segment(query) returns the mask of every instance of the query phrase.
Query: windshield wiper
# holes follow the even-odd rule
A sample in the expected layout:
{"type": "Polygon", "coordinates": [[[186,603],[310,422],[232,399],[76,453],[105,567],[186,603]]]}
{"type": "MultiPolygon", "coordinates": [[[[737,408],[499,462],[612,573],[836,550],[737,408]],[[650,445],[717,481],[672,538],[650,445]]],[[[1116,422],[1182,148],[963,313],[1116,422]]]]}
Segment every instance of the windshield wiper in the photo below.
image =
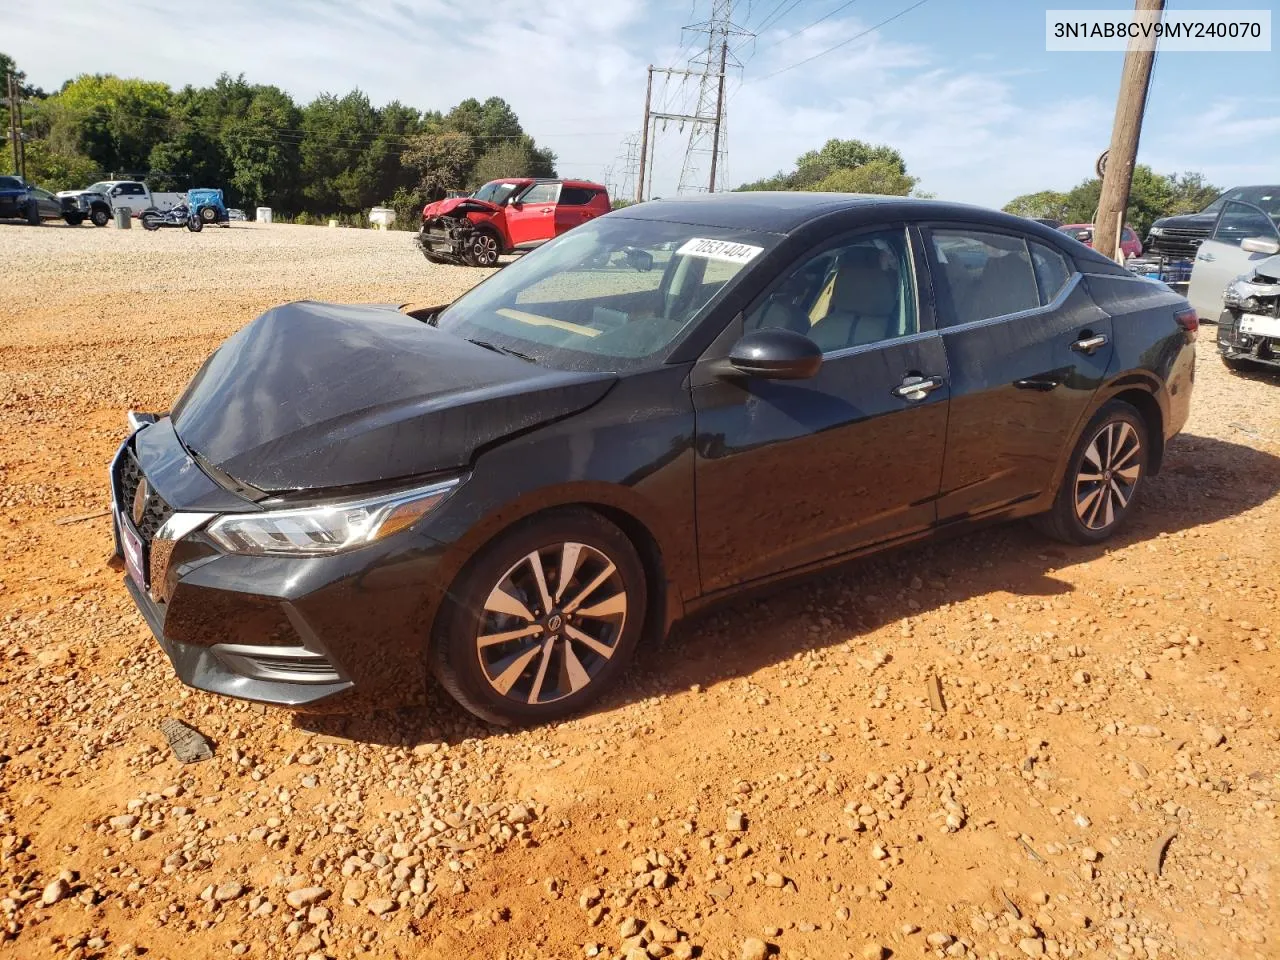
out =
{"type": "Polygon", "coordinates": [[[467,338],[469,342],[486,349],[506,355],[513,356],[528,362],[537,364],[537,360],[533,357],[510,348],[500,346],[491,342],[477,339],[467,338]]]}

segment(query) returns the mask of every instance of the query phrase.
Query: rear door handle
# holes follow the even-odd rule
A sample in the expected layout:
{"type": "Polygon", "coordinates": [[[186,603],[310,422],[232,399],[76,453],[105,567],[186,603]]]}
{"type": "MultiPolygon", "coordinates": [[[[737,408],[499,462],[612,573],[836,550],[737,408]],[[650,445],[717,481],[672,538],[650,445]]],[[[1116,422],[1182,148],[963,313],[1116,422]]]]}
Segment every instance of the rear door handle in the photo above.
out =
{"type": "Polygon", "coordinates": [[[914,401],[923,400],[928,394],[944,385],[944,378],[936,376],[924,377],[916,375],[909,375],[904,378],[901,384],[893,389],[892,393],[899,398],[914,401]]]}
{"type": "Polygon", "coordinates": [[[1100,334],[1085,337],[1074,342],[1072,345],[1073,350],[1087,354],[1091,354],[1108,343],[1108,338],[1104,335],[1100,334]]]}

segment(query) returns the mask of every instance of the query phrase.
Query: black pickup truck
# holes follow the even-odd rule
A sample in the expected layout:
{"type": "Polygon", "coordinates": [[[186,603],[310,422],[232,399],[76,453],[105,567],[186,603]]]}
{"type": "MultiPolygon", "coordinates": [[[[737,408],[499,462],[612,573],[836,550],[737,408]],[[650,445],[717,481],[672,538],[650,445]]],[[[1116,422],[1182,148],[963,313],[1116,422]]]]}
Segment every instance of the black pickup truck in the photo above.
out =
{"type": "Polygon", "coordinates": [[[22,178],[14,176],[0,176],[0,219],[23,219],[33,225],[39,225],[43,220],[64,219],[64,214],[61,201],[51,193],[27,183],[22,178]]]}

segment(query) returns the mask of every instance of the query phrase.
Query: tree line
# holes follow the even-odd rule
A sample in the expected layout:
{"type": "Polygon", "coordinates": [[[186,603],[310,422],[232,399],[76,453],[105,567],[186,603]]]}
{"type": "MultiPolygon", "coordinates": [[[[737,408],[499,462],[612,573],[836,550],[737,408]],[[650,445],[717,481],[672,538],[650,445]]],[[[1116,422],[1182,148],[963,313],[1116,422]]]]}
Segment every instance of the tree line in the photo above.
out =
{"type": "MultiPolygon", "coordinates": [[[[1143,239],[1153,221],[1166,216],[1199,211],[1223,192],[1220,188],[1207,182],[1202,174],[1195,172],[1165,175],[1156,173],[1148,165],[1136,164],[1134,170],[1125,222],[1143,239]]],[[[1028,217],[1055,219],[1069,224],[1093,222],[1100,201],[1101,181],[1095,177],[1086,179],[1067,192],[1046,190],[1016,197],[1002,208],[1005,212],[1028,217]]]]}
{"type": "MultiPolygon", "coordinates": [[[[173,89],[164,83],[102,74],[77,76],[52,94],[28,85],[10,58],[0,52],[0,72],[13,69],[22,85],[27,180],[52,190],[82,188],[99,179],[145,179],[155,191],[183,191],[192,187],[222,187],[229,206],[249,208],[264,204],[286,215],[303,213],[357,216],[376,205],[392,205],[410,221],[423,204],[453,190],[470,190],[496,177],[556,175],[556,155],[524,131],[514,110],[501,98],[467,99],[448,111],[420,110],[395,100],[378,108],[358,89],[341,96],[324,93],[303,106],[277,86],[256,84],[224,73],[210,86],[173,89]]],[[[4,131],[9,123],[7,109],[0,112],[4,131]]]]}

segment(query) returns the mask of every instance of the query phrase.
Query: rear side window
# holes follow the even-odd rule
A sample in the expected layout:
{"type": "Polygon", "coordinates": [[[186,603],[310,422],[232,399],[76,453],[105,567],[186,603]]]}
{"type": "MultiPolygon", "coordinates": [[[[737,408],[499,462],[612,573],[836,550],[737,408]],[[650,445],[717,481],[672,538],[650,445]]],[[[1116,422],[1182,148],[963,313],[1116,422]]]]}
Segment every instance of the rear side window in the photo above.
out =
{"type": "Polygon", "coordinates": [[[595,195],[595,191],[588,188],[578,187],[562,186],[558,203],[568,205],[584,205],[590,202],[595,195]]]}
{"type": "Polygon", "coordinates": [[[1038,288],[1040,305],[1046,305],[1054,300],[1066,285],[1072,272],[1063,256],[1045,245],[1032,241],[1029,245],[1038,288]]]}
{"type": "Polygon", "coordinates": [[[1026,241],[1019,237],[973,230],[936,229],[930,232],[934,258],[939,268],[941,283],[951,308],[944,325],[957,325],[1004,316],[1038,308],[1041,304],[1036,275],[1026,241]]]}

